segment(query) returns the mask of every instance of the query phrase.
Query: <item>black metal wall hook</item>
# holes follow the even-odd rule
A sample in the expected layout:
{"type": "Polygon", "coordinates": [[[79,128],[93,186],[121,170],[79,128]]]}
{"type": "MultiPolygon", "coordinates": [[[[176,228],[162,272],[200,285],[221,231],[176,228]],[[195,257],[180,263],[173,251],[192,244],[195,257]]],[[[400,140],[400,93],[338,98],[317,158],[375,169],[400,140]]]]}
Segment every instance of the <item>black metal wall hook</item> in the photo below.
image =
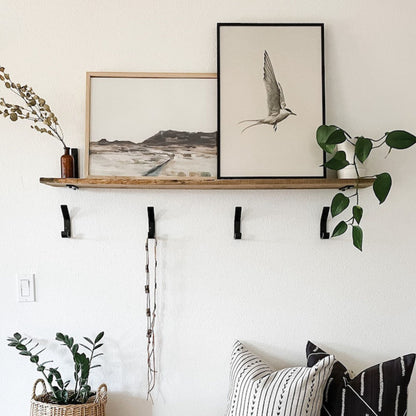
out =
{"type": "Polygon", "coordinates": [[[148,227],[149,225],[148,232],[148,238],[151,239],[155,239],[155,222],[154,207],[147,207],[148,217],[148,227]]]}
{"type": "Polygon", "coordinates": [[[240,207],[235,207],[234,226],[234,239],[241,239],[242,236],[241,231],[241,218],[242,208],[240,207]]]}
{"type": "Polygon", "coordinates": [[[64,220],[64,231],[61,231],[61,237],[64,238],[70,238],[71,236],[71,221],[67,205],[61,205],[61,209],[64,220]]]}
{"type": "Polygon", "coordinates": [[[329,211],[329,207],[325,206],[322,211],[320,223],[320,238],[323,239],[329,239],[330,235],[328,231],[327,233],[327,222],[329,211]]]}

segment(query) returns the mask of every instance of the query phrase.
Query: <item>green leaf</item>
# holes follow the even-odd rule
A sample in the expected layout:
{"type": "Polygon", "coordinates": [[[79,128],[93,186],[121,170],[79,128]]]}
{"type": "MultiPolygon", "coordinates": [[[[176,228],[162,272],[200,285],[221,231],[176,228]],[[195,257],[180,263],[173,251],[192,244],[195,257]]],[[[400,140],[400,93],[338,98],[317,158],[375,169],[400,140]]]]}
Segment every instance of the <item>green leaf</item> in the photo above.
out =
{"type": "Polygon", "coordinates": [[[40,362],[39,361],[39,357],[37,355],[33,355],[32,357],[31,355],[30,361],[36,363],[40,362]]]}
{"type": "Polygon", "coordinates": [[[80,344],[80,345],[90,351],[92,351],[92,349],[84,344],[80,344]]]}
{"type": "Polygon", "coordinates": [[[105,354],[101,353],[99,353],[97,354],[92,357],[93,359],[99,357],[99,356],[103,356],[105,354]]]}
{"type": "Polygon", "coordinates": [[[20,340],[22,338],[20,334],[21,333],[17,333],[17,332],[13,335],[15,339],[20,340]]]}
{"type": "Polygon", "coordinates": [[[342,221],[338,223],[333,232],[331,237],[335,237],[341,235],[345,233],[348,227],[347,223],[344,221],[342,221]]]}
{"type": "Polygon", "coordinates": [[[27,349],[25,345],[19,343],[16,347],[18,350],[22,351],[26,351],[27,349]]]}
{"type": "Polygon", "coordinates": [[[95,339],[95,343],[97,343],[103,338],[104,334],[104,332],[100,332],[95,339]]]}
{"type": "Polygon", "coordinates": [[[76,344],[72,347],[71,351],[73,354],[77,353],[79,348],[79,346],[80,345],[76,344]]]}
{"type": "Polygon", "coordinates": [[[86,337],[84,337],[85,340],[93,345],[94,343],[90,338],[86,337]]]}
{"type": "Polygon", "coordinates": [[[362,218],[363,212],[363,210],[361,206],[355,205],[353,208],[353,216],[354,218],[357,222],[359,224],[362,218]]]}
{"type": "Polygon", "coordinates": [[[362,230],[360,226],[353,226],[352,232],[353,240],[353,245],[361,251],[362,251],[363,234],[362,230]]]}
{"type": "Polygon", "coordinates": [[[103,343],[101,343],[97,345],[96,344],[95,349],[97,349],[103,346],[103,343]]]}
{"type": "Polygon", "coordinates": [[[337,151],[333,157],[333,158],[324,164],[324,166],[328,168],[336,171],[344,168],[350,164],[347,160],[346,157],[346,153],[343,151],[337,151]]]}
{"type": "Polygon", "coordinates": [[[31,356],[31,353],[29,351],[23,350],[19,352],[20,355],[27,356],[31,356]]]}
{"type": "Polygon", "coordinates": [[[345,142],[346,138],[346,136],[344,130],[337,128],[337,129],[331,132],[328,136],[326,142],[327,145],[339,144],[345,142]]]}
{"type": "Polygon", "coordinates": [[[359,161],[362,163],[367,159],[372,149],[373,145],[371,140],[363,137],[359,137],[356,142],[355,147],[355,154],[359,161]]]}
{"type": "Polygon", "coordinates": [[[332,217],[334,217],[338,215],[346,209],[349,205],[350,201],[348,197],[346,197],[343,193],[339,193],[334,196],[334,197],[331,203],[331,213],[332,217]]]}
{"type": "Polygon", "coordinates": [[[58,341],[62,341],[63,342],[65,338],[63,334],[61,333],[56,333],[56,338],[54,338],[58,341]]]}
{"type": "Polygon", "coordinates": [[[376,178],[373,184],[373,189],[376,196],[379,201],[380,204],[384,202],[386,199],[388,195],[392,185],[392,180],[391,176],[387,173],[381,173],[383,174],[376,175],[376,178]]]}
{"type": "Polygon", "coordinates": [[[45,366],[41,365],[37,367],[37,371],[42,372],[45,370],[45,366]]]}
{"type": "Polygon", "coordinates": [[[333,126],[322,125],[317,129],[316,136],[317,142],[320,147],[326,152],[331,153],[333,153],[336,147],[336,145],[332,144],[327,144],[327,142],[329,135],[339,128],[335,126],[333,126]]]}
{"type": "Polygon", "coordinates": [[[410,147],[416,143],[416,137],[408,132],[401,130],[397,130],[387,133],[386,138],[386,143],[389,147],[397,149],[405,149],[410,147]]]}

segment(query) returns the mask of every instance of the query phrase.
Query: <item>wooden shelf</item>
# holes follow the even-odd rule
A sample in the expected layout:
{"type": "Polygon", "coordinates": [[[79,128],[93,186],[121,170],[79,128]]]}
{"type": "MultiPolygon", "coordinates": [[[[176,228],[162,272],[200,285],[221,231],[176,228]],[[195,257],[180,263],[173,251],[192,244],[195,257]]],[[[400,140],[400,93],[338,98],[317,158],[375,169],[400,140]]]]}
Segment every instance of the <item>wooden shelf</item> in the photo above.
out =
{"type": "MultiPolygon", "coordinates": [[[[182,179],[140,179],[117,177],[92,177],[90,178],[68,179],[54,178],[40,178],[40,183],[50,186],[59,187],[96,188],[113,188],[136,189],[338,189],[352,187],[357,186],[357,179],[305,179],[301,178],[291,179],[201,179],[196,180],[182,179]]],[[[371,186],[375,180],[372,179],[360,179],[358,183],[358,188],[363,188],[371,186]]]]}

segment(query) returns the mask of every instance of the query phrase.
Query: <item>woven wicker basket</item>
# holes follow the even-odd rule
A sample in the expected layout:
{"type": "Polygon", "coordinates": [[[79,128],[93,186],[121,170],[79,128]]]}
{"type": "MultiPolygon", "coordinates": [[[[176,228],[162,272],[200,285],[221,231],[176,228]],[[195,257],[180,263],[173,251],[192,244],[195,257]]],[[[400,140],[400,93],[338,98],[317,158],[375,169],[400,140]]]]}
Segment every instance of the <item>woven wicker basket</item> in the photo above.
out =
{"type": "Polygon", "coordinates": [[[47,392],[45,383],[42,379],[38,379],[34,384],[31,403],[31,416],[105,416],[105,407],[107,400],[107,387],[104,383],[100,385],[95,396],[90,397],[86,404],[63,405],[48,403],[50,395],[47,392]],[[43,391],[41,395],[36,395],[36,388],[39,383],[43,385],[43,391]]]}

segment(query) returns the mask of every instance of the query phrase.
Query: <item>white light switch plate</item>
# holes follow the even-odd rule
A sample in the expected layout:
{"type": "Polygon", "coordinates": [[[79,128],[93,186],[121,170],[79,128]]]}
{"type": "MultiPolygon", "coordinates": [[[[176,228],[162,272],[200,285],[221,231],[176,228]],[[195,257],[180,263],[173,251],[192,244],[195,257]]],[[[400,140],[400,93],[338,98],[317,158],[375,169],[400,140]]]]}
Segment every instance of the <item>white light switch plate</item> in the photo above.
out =
{"type": "Polygon", "coordinates": [[[35,274],[17,274],[17,279],[18,302],[35,302],[35,274]]]}

